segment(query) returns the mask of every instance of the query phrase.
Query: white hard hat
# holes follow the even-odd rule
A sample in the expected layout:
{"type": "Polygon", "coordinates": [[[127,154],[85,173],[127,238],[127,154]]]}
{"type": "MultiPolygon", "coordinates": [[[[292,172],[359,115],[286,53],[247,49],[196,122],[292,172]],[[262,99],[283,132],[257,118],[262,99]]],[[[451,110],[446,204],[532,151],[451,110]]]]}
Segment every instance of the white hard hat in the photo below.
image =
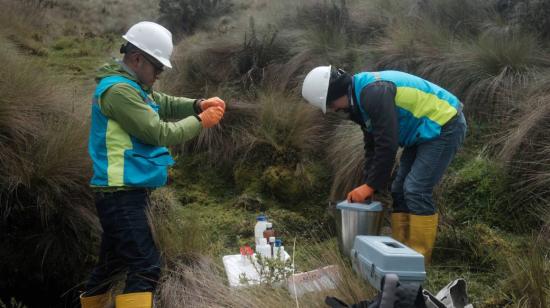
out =
{"type": "Polygon", "coordinates": [[[312,105],[316,107],[321,109],[326,114],[326,105],[327,95],[331,73],[331,66],[319,66],[310,71],[305,78],[303,83],[302,90],[302,96],[312,105]]]}
{"type": "Polygon", "coordinates": [[[169,60],[173,50],[172,35],[170,31],[164,27],[154,22],[143,21],[132,26],[123,37],[127,41],[156,59],[168,68],[173,68],[169,60]]]}

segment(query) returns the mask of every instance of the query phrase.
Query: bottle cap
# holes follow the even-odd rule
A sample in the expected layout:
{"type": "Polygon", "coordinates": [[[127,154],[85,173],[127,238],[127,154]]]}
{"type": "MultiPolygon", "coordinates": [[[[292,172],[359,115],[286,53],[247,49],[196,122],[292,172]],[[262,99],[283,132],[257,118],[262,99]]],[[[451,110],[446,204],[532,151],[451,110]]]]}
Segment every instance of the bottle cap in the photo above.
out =
{"type": "Polygon", "coordinates": [[[281,247],[282,245],[282,240],[280,239],[276,239],[275,242],[275,247],[281,247]]]}
{"type": "Polygon", "coordinates": [[[270,242],[275,242],[275,239],[277,238],[273,237],[269,237],[269,242],[272,243],[270,242]]]}
{"type": "Polygon", "coordinates": [[[267,221],[267,219],[265,215],[260,215],[258,216],[257,216],[256,220],[259,221],[267,221]]]}
{"type": "Polygon", "coordinates": [[[269,228],[267,229],[272,228],[272,223],[268,222],[266,224],[266,228],[269,228]]]}

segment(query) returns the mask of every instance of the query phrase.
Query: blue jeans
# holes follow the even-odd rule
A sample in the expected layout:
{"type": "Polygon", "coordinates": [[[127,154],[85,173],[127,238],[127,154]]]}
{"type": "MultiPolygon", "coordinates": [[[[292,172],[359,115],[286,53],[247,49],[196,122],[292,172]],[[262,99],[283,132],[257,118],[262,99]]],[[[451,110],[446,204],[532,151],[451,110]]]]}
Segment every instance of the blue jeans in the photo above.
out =
{"type": "Polygon", "coordinates": [[[98,263],[94,269],[86,285],[86,295],[90,296],[104,293],[111,287],[113,276],[128,271],[124,293],[154,291],[160,275],[160,256],[153,239],[148,220],[147,213],[149,205],[149,193],[144,189],[129,190],[109,193],[95,193],[95,199],[97,211],[103,230],[98,263]]]}
{"type": "Polygon", "coordinates": [[[435,214],[436,210],[432,195],[434,186],[439,183],[445,171],[451,162],[464,140],[467,128],[466,119],[461,111],[457,116],[448,123],[442,127],[440,136],[436,139],[410,147],[406,147],[403,151],[396,177],[392,184],[391,190],[393,199],[393,213],[401,212],[417,215],[431,215],[435,214]]]}

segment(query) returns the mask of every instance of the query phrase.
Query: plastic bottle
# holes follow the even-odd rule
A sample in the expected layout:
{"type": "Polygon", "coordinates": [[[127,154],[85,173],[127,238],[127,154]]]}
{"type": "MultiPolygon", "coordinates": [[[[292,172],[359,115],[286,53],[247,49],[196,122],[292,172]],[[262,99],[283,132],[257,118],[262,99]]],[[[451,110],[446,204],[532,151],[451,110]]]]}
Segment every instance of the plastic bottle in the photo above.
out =
{"type": "Polygon", "coordinates": [[[284,261],[285,259],[285,254],[284,247],[282,244],[282,240],[280,239],[276,239],[275,242],[274,257],[279,257],[279,259],[284,261]]]}
{"type": "Polygon", "coordinates": [[[275,256],[274,254],[274,250],[275,242],[276,238],[273,236],[269,238],[269,243],[271,252],[271,256],[275,256]]]}
{"type": "Polygon", "coordinates": [[[272,227],[272,223],[268,222],[267,222],[266,226],[266,230],[263,233],[263,237],[267,239],[265,240],[269,240],[270,237],[274,237],[275,235],[275,233],[272,227]]]}
{"type": "Polygon", "coordinates": [[[256,253],[261,255],[262,257],[267,258],[271,258],[272,256],[271,252],[271,248],[266,239],[264,238],[260,238],[258,246],[256,248],[256,253]]]}
{"type": "Polygon", "coordinates": [[[262,237],[263,239],[263,232],[265,231],[267,222],[267,219],[265,215],[260,215],[256,217],[257,222],[254,229],[255,237],[255,243],[257,247],[259,245],[259,241],[262,237]]]}

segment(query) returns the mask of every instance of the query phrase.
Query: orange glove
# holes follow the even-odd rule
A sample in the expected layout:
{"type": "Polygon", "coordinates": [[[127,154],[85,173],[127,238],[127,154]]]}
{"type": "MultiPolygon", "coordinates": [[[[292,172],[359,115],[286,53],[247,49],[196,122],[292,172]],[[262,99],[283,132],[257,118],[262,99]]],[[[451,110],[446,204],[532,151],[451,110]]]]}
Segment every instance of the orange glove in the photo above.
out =
{"type": "Polygon", "coordinates": [[[199,106],[202,112],[203,111],[204,111],[211,107],[220,107],[225,111],[226,106],[224,101],[218,97],[214,97],[201,101],[200,100],[199,106]]]}
{"type": "Polygon", "coordinates": [[[219,122],[222,118],[224,114],[224,110],[220,107],[212,107],[203,112],[198,115],[201,120],[202,126],[205,128],[210,128],[214,126],[219,123],[219,122]]]}
{"type": "Polygon", "coordinates": [[[348,193],[347,197],[347,201],[350,202],[363,202],[370,197],[372,197],[374,193],[374,189],[367,185],[368,184],[364,184],[354,189],[354,190],[348,193]]]}

